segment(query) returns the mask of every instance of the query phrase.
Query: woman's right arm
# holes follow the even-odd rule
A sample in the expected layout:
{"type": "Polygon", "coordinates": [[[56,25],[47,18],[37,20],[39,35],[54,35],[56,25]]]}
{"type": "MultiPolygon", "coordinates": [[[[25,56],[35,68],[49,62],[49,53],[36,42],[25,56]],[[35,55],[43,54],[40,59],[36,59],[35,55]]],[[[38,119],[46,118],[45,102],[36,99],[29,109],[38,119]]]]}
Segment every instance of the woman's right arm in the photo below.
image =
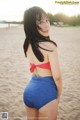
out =
{"type": "Polygon", "coordinates": [[[51,68],[52,75],[56,84],[58,92],[58,98],[60,98],[62,91],[62,79],[61,72],[60,68],[58,55],[58,51],[56,46],[50,43],[48,45],[49,49],[50,47],[52,51],[53,49],[53,52],[48,52],[48,56],[51,68]]]}

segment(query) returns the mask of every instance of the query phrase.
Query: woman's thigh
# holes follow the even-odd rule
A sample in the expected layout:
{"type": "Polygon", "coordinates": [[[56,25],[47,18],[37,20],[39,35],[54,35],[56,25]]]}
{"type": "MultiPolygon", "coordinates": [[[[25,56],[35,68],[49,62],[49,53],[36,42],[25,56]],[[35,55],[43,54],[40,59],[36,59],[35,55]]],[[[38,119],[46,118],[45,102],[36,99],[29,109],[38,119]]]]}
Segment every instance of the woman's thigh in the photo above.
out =
{"type": "Polygon", "coordinates": [[[32,108],[27,106],[25,106],[26,110],[27,120],[38,120],[38,110],[36,108],[32,108]]]}
{"type": "Polygon", "coordinates": [[[56,99],[51,101],[50,102],[39,109],[39,114],[38,119],[41,120],[57,120],[58,108],[58,100],[56,99]]]}

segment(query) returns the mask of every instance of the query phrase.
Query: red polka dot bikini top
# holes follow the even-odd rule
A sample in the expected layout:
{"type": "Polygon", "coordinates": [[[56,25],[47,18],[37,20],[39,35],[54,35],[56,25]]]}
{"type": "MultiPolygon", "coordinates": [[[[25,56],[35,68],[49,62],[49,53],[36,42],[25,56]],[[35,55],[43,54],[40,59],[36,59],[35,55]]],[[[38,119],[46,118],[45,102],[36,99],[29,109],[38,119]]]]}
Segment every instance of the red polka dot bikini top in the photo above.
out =
{"type": "Polygon", "coordinates": [[[50,64],[49,62],[45,63],[36,65],[32,63],[30,63],[31,67],[30,66],[30,71],[33,72],[36,67],[39,67],[45,69],[49,69],[50,70],[51,69],[50,64]]]}

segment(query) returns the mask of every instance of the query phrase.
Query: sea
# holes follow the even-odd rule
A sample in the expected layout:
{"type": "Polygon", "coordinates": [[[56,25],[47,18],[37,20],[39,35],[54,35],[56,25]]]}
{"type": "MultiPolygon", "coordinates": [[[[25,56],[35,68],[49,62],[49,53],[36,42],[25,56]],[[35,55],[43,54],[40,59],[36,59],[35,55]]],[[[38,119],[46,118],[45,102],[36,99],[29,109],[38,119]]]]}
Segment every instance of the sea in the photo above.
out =
{"type": "Polygon", "coordinates": [[[19,26],[19,24],[10,24],[4,23],[0,23],[0,28],[7,28],[11,26],[19,26]]]}

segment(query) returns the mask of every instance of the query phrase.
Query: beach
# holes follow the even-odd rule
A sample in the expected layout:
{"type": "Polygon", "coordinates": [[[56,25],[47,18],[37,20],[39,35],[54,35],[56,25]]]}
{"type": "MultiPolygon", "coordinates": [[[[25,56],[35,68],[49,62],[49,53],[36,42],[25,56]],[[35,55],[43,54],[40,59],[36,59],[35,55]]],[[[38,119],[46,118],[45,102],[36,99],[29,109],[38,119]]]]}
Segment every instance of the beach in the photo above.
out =
{"type": "MultiPolygon", "coordinates": [[[[25,37],[24,31],[23,29],[23,25],[19,25],[17,26],[16,26],[8,28],[0,28],[0,112],[8,112],[8,116],[9,120],[26,120],[26,115],[25,106],[23,102],[23,93],[24,89],[28,83],[31,77],[31,74],[29,70],[29,62],[27,58],[25,57],[23,49],[23,45],[25,37]]],[[[51,30],[50,33],[51,39],[57,43],[58,47],[59,61],[62,75],[63,87],[62,93],[59,105],[58,114],[58,119],[56,120],[80,120],[80,74],[80,27],[57,27],[51,26],[51,30]]]]}

